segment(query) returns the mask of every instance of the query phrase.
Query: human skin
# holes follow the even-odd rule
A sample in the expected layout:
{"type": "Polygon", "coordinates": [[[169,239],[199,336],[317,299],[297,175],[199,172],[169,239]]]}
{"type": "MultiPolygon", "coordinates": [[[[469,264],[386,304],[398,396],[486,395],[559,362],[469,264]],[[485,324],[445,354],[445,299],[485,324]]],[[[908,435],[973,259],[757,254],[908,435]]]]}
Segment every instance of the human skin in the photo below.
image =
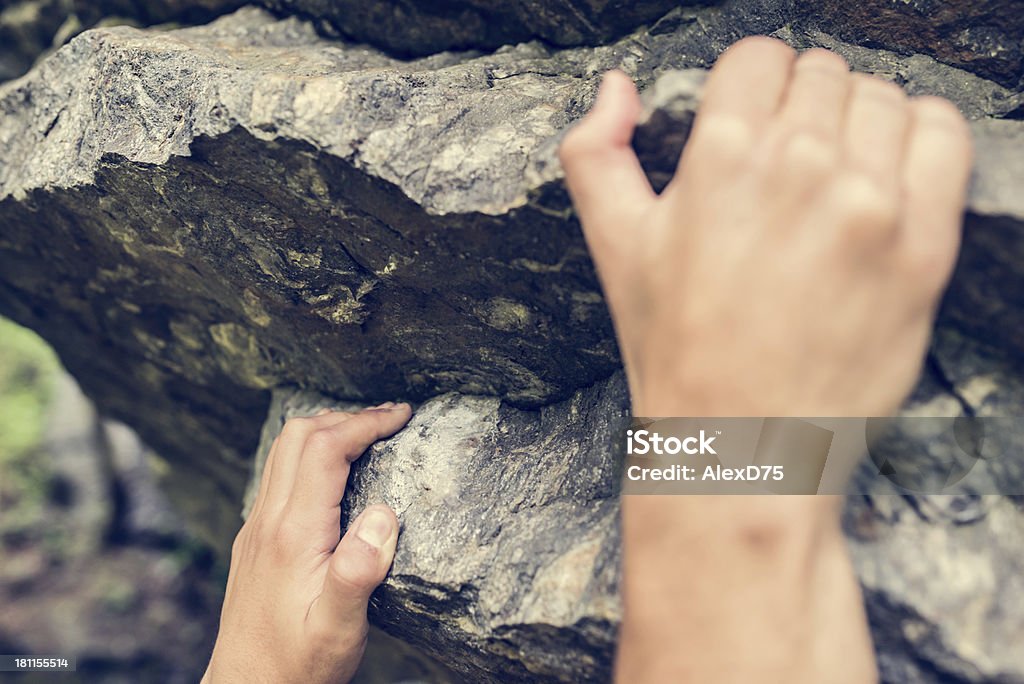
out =
{"type": "Polygon", "coordinates": [[[364,510],[342,538],[340,534],[340,507],[351,464],[375,441],[390,436],[402,428],[412,415],[408,404],[386,404],[356,413],[325,412],[313,417],[289,420],[271,447],[251,513],[234,541],[219,634],[202,684],[234,684],[240,682],[335,684],[351,680],[362,656],[368,631],[367,606],[370,593],[382,582],[392,562],[398,535],[398,522],[389,507],[377,504],[364,510]]]}
{"type": "MultiPolygon", "coordinates": [[[[671,184],[656,196],[629,144],[641,106],[633,83],[622,73],[608,73],[589,116],[567,134],[560,151],[569,187],[610,308],[637,416],[883,416],[896,411],[919,374],[939,298],[957,257],[972,145],[966,123],[952,104],[937,98],[908,99],[898,86],[850,72],[842,58],[821,49],[798,54],[779,41],[758,37],[742,40],[721,56],[709,77],[694,129],[671,184]]],[[[762,682],[859,684],[878,680],[860,590],[841,535],[837,497],[762,496],[625,496],[622,503],[624,612],[615,672],[621,682],[762,682]]]]}
{"type": "MultiPolygon", "coordinates": [[[[937,302],[955,260],[971,152],[966,124],[950,103],[935,99],[908,100],[897,87],[850,73],[840,57],[814,50],[799,57],[780,42],[758,38],[741,41],[720,59],[707,83],[702,109],[674,180],[659,197],[651,190],[628,143],[641,107],[634,86],[622,73],[608,73],[592,112],[568,134],[560,150],[567,179],[616,327],[636,416],[735,416],[886,415],[898,408],[919,372],[937,302]]],[[[623,619],[615,676],[621,682],[864,683],[877,678],[860,592],[840,532],[835,497],[624,497],[623,499],[623,619]]],[[[351,463],[374,441],[395,433],[408,421],[412,409],[404,404],[290,420],[271,448],[253,511],[235,541],[220,631],[204,682],[341,682],[352,678],[365,645],[367,600],[391,565],[399,530],[393,512],[381,505],[368,508],[341,539],[340,504],[351,463]]]]}

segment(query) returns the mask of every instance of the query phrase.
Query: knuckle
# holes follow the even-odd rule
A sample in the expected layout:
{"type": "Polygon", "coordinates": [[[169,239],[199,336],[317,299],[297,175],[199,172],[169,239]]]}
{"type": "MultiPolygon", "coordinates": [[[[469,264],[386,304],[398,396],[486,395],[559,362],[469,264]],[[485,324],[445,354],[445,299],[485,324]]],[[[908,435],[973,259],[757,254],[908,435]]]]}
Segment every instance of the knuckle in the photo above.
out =
{"type": "Polygon", "coordinates": [[[289,418],[283,427],[279,436],[282,441],[286,440],[291,441],[297,438],[302,438],[309,429],[310,419],[302,417],[289,418]]]}
{"type": "Polygon", "coordinates": [[[808,131],[798,131],[791,135],[783,145],[781,153],[783,166],[799,173],[807,173],[819,175],[833,168],[837,165],[839,157],[837,147],[830,141],[821,136],[808,131]]]}
{"type": "Polygon", "coordinates": [[[377,566],[377,551],[368,546],[357,551],[353,549],[348,550],[347,557],[340,562],[332,563],[328,569],[332,580],[342,591],[357,595],[369,594],[383,579],[377,566]]]}
{"type": "Polygon", "coordinates": [[[285,515],[269,536],[268,545],[271,553],[278,559],[291,559],[303,545],[306,534],[302,526],[296,523],[293,517],[285,515]]]}
{"type": "Polygon", "coordinates": [[[338,431],[330,428],[324,428],[313,431],[309,436],[306,441],[305,451],[320,456],[328,456],[340,449],[342,440],[338,431]]]}
{"type": "Polygon", "coordinates": [[[899,205],[894,193],[886,192],[873,179],[862,173],[846,173],[840,175],[833,181],[831,207],[843,225],[854,230],[850,236],[857,240],[862,235],[883,235],[892,233],[899,219],[899,205]]]}
{"type": "Polygon", "coordinates": [[[595,147],[589,132],[587,120],[585,119],[572,127],[564,136],[558,150],[559,158],[564,166],[571,166],[574,161],[587,155],[595,147]]]}
{"type": "Polygon", "coordinates": [[[690,146],[691,154],[699,155],[704,154],[715,159],[745,158],[754,144],[754,132],[750,123],[738,116],[716,114],[712,116],[706,115],[699,117],[690,146]]]}

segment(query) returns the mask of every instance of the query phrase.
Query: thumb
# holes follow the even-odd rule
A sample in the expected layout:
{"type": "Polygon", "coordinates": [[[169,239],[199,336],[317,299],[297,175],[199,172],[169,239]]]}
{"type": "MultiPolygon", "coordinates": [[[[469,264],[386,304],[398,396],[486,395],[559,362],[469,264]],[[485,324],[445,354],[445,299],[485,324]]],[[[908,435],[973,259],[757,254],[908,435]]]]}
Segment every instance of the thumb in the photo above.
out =
{"type": "Polygon", "coordinates": [[[393,561],[399,530],[398,521],[393,511],[386,505],[376,504],[364,510],[345,533],[330,558],[322,592],[310,615],[311,619],[333,629],[365,626],[368,601],[372,592],[384,579],[393,561]]]}
{"type": "MultiPolygon", "coordinates": [[[[559,152],[568,187],[592,250],[600,250],[603,243],[616,240],[618,231],[656,196],[631,146],[632,137],[641,108],[639,96],[631,79],[623,72],[615,70],[605,74],[594,105],[586,117],[567,133],[561,144],[559,152]]],[[[628,234],[621,236],[628,239],[636,238],[628,234]]]]}

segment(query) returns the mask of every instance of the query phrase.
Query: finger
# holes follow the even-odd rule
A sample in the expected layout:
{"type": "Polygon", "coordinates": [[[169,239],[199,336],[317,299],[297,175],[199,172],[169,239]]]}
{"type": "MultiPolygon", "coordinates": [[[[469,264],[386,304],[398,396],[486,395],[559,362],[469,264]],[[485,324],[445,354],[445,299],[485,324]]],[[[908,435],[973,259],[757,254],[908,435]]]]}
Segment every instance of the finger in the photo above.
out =
{"type": "MultiPolygon", "coordinates": [[[[263,463],[263,470],[260,474],[259,483],[259,487],[256,492],[256,497],[253,501],[253,507],[249,514],[251,516],[256,515],[261,511],[266,500],[266,492],[273,475],[274,452],[278,449],[278,445],[282,439],[280,434],[274,438],[266,455],[266,459],[263,463]]],[[[318,411],[313,415],[314,417],[327,416],[337,412],[333,409],[326,408],[318,411]]],[[[347,416],[347,414],[339,414],[339,417],[343,416],[347,416]]]]}
{"type": "Polygon", "coordinates": [[[273,441],[266,457],[261,474],[259,487],[250,512],[250,517],[258,515],[262,509],[266,500],[269,484],[272,478],[274,454],[279,443],[279,435],[273,441]]]}
{"type": "Polygon", "coordinates": [[[827,141],[838,141],[843,121],[850,82],[849,67],[843,58],[832,52],[821,49],[814,49],[801,54],[793,66],[793,76],[781,108],[780,119],[786,123],[788,129],[814,133],[827,141]]]}
{"type": "Polygon", "coordinates": [[[261,490],[254,505],[253,513],[273,510],[279,512],[284,506],[293,487],[300,457],[306,441],[310,434],[321,428],[346,422],[352,418],[352,414],[340,412],[334,412],[313,417],[297,418],[289,419],[276,439],[264,467],[264,475],[261,479],[261,490]],[[265,478],[267,487],[262,487],[265,478]]]}
{"type": "Polygon", "coordinates": [[[314,431],[307,438],[298,465],[293,488],[287,505],[288,515],[296,515],[308,520],[308,524],[313,528],[323,517],[324,512],[334,509],[333,529],[338,530],[337,519],[340,515],[340,504],[346,484],[351,462],[359,458],[371,444],[380,439],[391,436],[406,425],[411,416],[411,408],[407,403],[389,407],[368,409],[354,415],[347,421],[325,426],[314,431]]]}
{"type": "Polygon", "coordinates": [[[361,513],[338,544],[330,558],[322,592],[311,608],[309,618],[317,628],[351,629],[353,625],[365,628],[368,599],[373,591],[384,579],[393,560],[399,531],[399,526],[394,512],[386,505],[378,504],[369,507],[361,513]]]}
{"type": "Polygon", "coordinates": [[[685,187],[700,197],[713,191],[720,178],[733,176],[748,162],[760,133],[776,116],[790,80],[795,52],[782,42],[757,35],[738,42],[722,54],[709,75],[691,137],[682,154],[676,174],[665,194],[686,200],[685,187]]]}
{"type": "Polygon", "coordinates": [[[845,157],[853,168],[869,174],[882,188],[898,190],[906,137],[910,122],[909,102],[903,90],[897,85],[857,73],[853,76],[844,134],[845,157]]]}
{"type": "Polygon", "coordinates": [[[594,105],[586,117],[567,133],[560,146],[559,153],[569,191],[589,241],[598,236],[596,248],[609,238],[614,239],[616,230],[639,210],[654,199],[655,195],[631,146],[631,139],[642,107],[634,83],[622,71],[609,71],[604,77],[594,105]],[[606,235],[596,235],[607,230],[606,235]]]}
{"type": "Polygon", "coordinates": [[[762,129],[776,114],[785,94],[796,55],[792,49],[780,41],[761,36],[755,36],[739,41],[722,54],[711,71],[705,87],[700,110],[695,126],[694,136],[699,136],[701,127],[718,119],[733,120],[750,128],[755,133],[762,129]]]}
{"type": "Polygon", "coordinates": [[[956,107],[944,99],[928,97],[914,100],[910,106],[912,120],[902,174],[902,184],[904,195],[903,240],[904,250],[918,269],[925,283],[943,285],[950,275],[959,248],[962,223],[973,157],[971,134],[966,121],[956,107]]]}

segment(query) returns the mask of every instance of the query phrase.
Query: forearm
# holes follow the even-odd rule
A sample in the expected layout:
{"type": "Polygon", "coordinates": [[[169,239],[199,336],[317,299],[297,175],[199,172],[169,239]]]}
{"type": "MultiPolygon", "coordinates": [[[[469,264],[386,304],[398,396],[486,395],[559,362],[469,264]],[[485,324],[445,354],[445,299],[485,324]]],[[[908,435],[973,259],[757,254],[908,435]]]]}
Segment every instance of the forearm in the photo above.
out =
{"type": "Polygon", "coordinates": [[[624,614],[616,672],[618,682],[828,682],[862,684],[878,680],[859,589],[838,524],[838,502],[830,497],[742,496],[697,497],[635,496],[623,500],[624,574],[624,614]]]}

